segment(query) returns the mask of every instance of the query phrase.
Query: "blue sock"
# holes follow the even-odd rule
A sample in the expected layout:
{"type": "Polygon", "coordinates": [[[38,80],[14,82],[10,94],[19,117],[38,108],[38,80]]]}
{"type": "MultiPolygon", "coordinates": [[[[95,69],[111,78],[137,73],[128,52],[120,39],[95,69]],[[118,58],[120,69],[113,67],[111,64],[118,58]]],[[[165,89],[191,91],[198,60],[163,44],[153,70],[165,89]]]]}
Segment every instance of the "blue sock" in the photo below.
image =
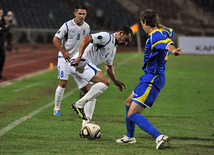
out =
{"type": "Polygon", "coordinates": [[[127,116],[129,109],[129,108],[126,104],[126,118],[125,116],[126,121],[127,135],[127,137],[134,137],[135,127],[135,123],[130,120],[127,116]]]}
{"type": "Polygon", "coordinates": [[[159,131],[149,122],[147,118],[138,113],[134,113],[130,115],[129,118],[132,122],[135,122],[138,126],[140,128],[146,132],[152,135],[155,139],[160,135],[161,135],[159,131]]]}

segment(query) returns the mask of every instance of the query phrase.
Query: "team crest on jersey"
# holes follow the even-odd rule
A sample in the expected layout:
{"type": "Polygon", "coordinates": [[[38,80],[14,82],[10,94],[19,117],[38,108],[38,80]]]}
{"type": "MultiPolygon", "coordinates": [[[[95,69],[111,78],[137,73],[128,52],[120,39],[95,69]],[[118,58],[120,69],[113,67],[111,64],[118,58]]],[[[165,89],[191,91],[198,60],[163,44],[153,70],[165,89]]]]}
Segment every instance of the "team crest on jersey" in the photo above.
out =
{"type": "Polygon", "coordinates": [[[114,50],[111,54],[111,57],[115,56],[114,55],[114,50]]]}
{"type": "Polygon", "coordinates": [[[85,34],[86,32],[84,29],[83,31],[83,35],[87,35],[85,34]]]}

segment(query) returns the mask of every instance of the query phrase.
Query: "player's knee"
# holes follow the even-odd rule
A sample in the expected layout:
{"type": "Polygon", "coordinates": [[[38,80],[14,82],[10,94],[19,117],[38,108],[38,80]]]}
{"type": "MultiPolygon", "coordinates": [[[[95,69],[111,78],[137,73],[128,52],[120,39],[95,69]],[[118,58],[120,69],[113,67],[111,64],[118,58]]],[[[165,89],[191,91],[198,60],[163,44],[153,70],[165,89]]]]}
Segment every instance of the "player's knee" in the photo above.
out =
{"type": "Polygon", "coordinates": [[[60,86],[63,88],[67,87],[66,86],[66,84],[61,84],[60,86]]]}
{"type": "Polygon", "coordinates": [[[59,85],[61,86],[59,87],[65,88],[67,84],[67,81],[65,80],[60,80],[59,85]]]}
{"type": "Polygon", "coordinates": [[[131,106],[131,102],[130,99],[127,99],[125,103],[129,108],[131,106]]]}
{"type": "Polygon", "coordinates": [[[67,87],[66,86],[66,84],[59,85],[63,88],[67,87]]]}
{"type": "Polygon", "coordinates": [[[105,81],[102,82],[108,86],[110,85],[110,79],[106,78],[105,81]]]}
{"type": "Polygon", "coordinates": [[[127,116],[128,117],[132,115],[133,113],[133,112],[129,110],[127,116]]]}

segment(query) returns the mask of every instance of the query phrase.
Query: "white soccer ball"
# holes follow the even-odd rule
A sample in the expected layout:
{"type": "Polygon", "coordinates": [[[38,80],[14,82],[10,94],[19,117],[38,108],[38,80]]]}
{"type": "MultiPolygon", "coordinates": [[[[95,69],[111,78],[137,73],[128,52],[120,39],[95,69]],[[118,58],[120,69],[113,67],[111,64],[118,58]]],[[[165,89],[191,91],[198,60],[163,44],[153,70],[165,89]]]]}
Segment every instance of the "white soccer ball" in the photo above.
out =
{"type": "Polygon", "coordinates": [[[90,123],[87,123],[83,129],[83,133],[86,138],[90,140],[97,139],[95,138],[100,138],[101,136],[101,131],[100,127],[97,123],[93,122],[88,122],[90,123]]]}

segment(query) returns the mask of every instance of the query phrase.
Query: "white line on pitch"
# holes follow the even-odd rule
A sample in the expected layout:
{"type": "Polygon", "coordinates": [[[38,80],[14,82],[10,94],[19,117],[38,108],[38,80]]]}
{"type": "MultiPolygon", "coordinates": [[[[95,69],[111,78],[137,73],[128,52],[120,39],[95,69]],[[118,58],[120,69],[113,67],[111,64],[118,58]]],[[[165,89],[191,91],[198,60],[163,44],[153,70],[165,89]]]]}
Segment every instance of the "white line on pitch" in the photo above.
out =
{"type": "MultiPolygon", "coordinates": [[[[51,102],[46,105],[45,105],[41,107],[29,114],[19,119],[18,119],[10,124],[4,128],[0,130],[0,137],[2,136],[9,131],[21,123],[34,116],[38,114],[38,113],[51,106],[54,105],[54,101],[51,101],[51,102]]],[[[136,54],[134,55],[133,56],[128,58],[129,59],[126,59],[117,65],[116,64],[115,68],[120,66],[134,58],[140,54],[136,54]]],[[[76,91],[79,89],[77,87],[75,88],[71,91],[64,95],[63,99],[66,98],[71,95],[76,91]]]]}
{"type": "Polygon", "coordinates": [[[18,89],[13,90],[13,92],[19,92],[25,89],[33,87],[38,85],[48,80],[43,80],[45,81],[42,81],[29,85],[26,86],[18,89]]]}
{"type": "MultiPolygon", "coordinates": [[[[45,109],[53,105],[54,105],[54,101],[53,101],[49,103],[48,104],[41,107],[29,114],[13,122],[1,130],[0,131],[0,137],[2,136],[7,132],[15,127],[21,123],[34,116],[45,109]]],[[[66,94],[63,98],[66,98],[71,95],[77,90],[79,89],[77,87],[75,88],[71,91],[66,94]]]]}
{"type": "Polygon", "coordinates": [[[121,62],[117,65],[116,66],[115,68],[121,66],[129,61],[134,58],[138,56],[140,54],[138,53],[136,54],[135,54],[121,62]]]}
{"type": "Polygon", "coordinates": [[[8,81],[0,83],[0,87],[3,86],[12,84],[13,81],[20,81],[26,78],[28,78],[32,77],[36,75],[42,74],[49,71],[49,67],[48,69],[44,69],[31,73],[25,75],[15,79],[8,81]]]}

